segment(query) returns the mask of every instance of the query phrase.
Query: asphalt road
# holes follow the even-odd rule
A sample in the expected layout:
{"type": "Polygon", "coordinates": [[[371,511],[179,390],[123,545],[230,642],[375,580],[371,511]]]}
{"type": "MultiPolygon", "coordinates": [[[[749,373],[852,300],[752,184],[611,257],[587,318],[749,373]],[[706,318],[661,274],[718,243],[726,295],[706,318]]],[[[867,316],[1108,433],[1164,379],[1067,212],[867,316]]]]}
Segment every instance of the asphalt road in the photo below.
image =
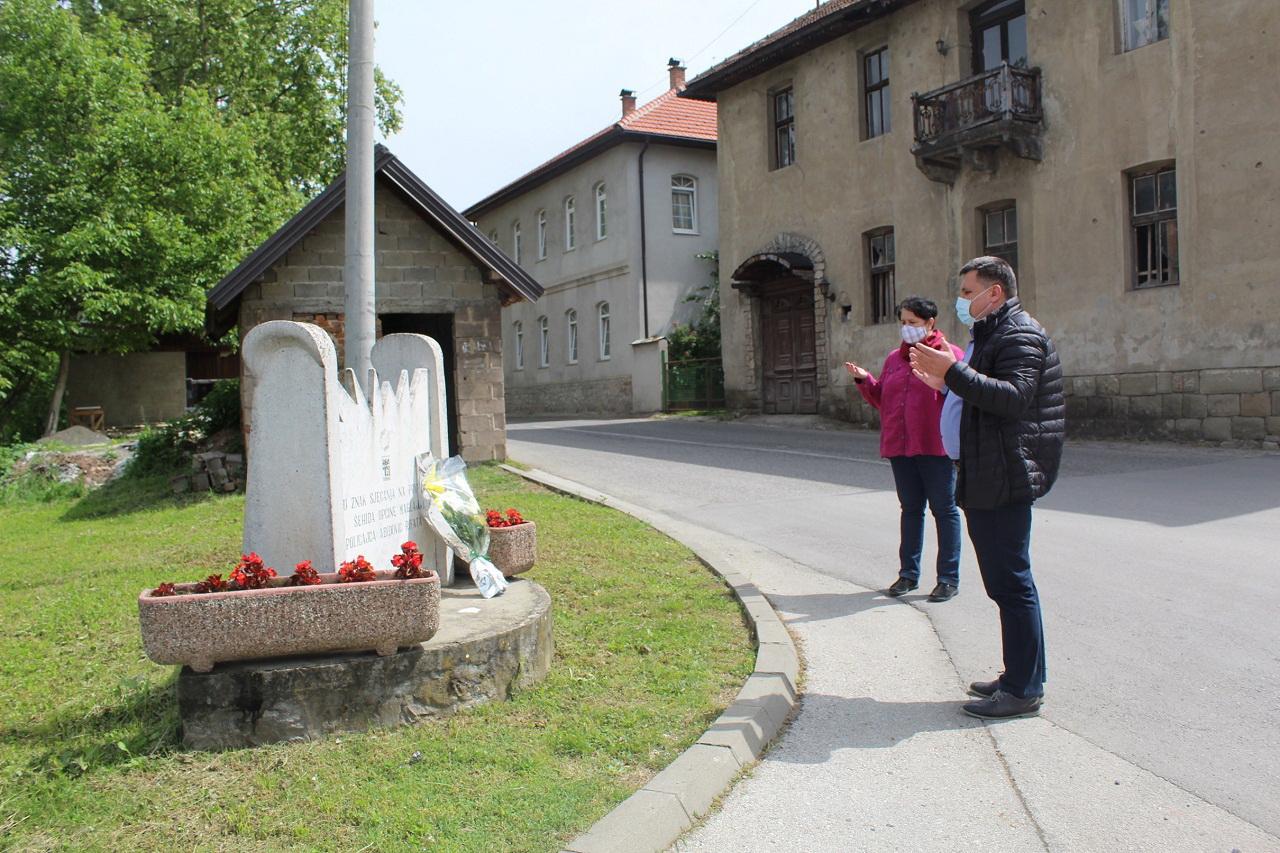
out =
{"type": "MultiPolygon", "coordinates": [[[[1280,481],[1280,454],[1161,445],[1071,443],[1056,488],[1036,507],[1032,544],[1033,565],[1044,607],[1049,679],[1044,714],[1060,727],[1280,837],[1280,481]]],[[[512,423],[508,432],[510,457],[630,501],[773,549],[824,574],[868,587],[884,588],[897,576],[898,510],[890,469],[878,456],[878,434],[854,430],[801,428],[755,423],[672,419],[595,421],[569,420],[512,423]]],[[[920,591],[903,598],[926,612],[963,679],[992,678],[1000,666],[997,612],[983,592],[971,549],[966,542],[959,597],[941,605],[923,601],[933,583],[934,533],[929,529],[920,591]]]]}

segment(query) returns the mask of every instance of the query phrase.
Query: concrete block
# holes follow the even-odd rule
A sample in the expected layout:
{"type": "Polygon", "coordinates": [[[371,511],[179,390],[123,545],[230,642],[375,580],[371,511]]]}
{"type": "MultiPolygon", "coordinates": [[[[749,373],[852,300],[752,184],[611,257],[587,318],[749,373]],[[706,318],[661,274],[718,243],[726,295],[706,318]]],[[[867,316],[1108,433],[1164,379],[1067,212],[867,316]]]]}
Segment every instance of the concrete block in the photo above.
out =
{"type": "Polygon", "coordinates": [[[1202,419],[1208,416],[1208,411],[1207,400],[1205,396],[1197,393],[1188,393],[1183,395],[1182,409],[1183,413],[1183,417],[1190,418],[1202,419]]]}
{"type": "Polygon", "coordinates": [[[171,490],[176,494],[180,494],[189,490],[191,486],[191,481],[189,476],[185,475],[179,475],[171,478],[169,482],[171,490]]]}
{"type": "Polygon", "coordinates": [[[1088,415],[1088,399],[1080,396],[1071,396],[1066,398],[1066,413],[1069,420],[1085,419],[1088,415]]]}
{"type": "Polygon", "coordinates": [[[1228,441],[1232,438],[1231,423],[1231,417],[1207,417],[1202,422],[1202,433],[1205,440],[1214,441],[1228,441]]]}
{"type": "Polygon", "coordinates": [[[1099,396],[1087,398],[1087,414],[1089,418],[1107,418],[1111,416],[1113,412],[1112,398],[1099,396]]]}
{"type": "Polygon", "coordinates": [[[1186,439],[1199,439],[1203,437],[1202,420],[1191,418],[1182,418],[1175,420],[1174,430],[1178,437],[1186,439]]]}
{"type": "Polygon", "coordinates": [[[1280,416],[1273,416],[1265,419],[1266,426],[1268,435],[1273,436],[1280,435],[1280,416]]]}
{"type": "Polygon", "coordinates": [[[728,747],[694,744],[645,785],[645,790],[673,795],[678,798],[686,813],[692,818],[696,819],[706,814],[717,797],[724,793],[738,773],[741,766],[728,747]]]}
{"type": "Polygon", "coordinates": [[[755,630],[758,643],[773,643],[792,644],[791,638],[780,621],[770,620],[756,623],[755,630]]]}
{"type": "Polygon", "coordinates": [[[1112,375],[1096,376],[1098,394],[1102,396],[1117,396],[1120,392],[1120,384],[1119,377],[1112,375]]]}
{"type": "Polygon", "coordinates": [[[343,267],[321,267],[318,266],[307,269],[307,280],[315,282],[324,282],[326,283],[343,281],[343,267]]]}
{"type": "Polygon", "coordinates": [[[1162,418],[1162,400],[1157,394],[1148,396],[1137,396],[1129,398],[1129,413],[1130,417],[1146,420],[1154,420],[1162,418]]]}
{"type": "Polygon", "coordinates": [[[727,708],[698,740],[699,744],[729,747],[737,761],[744,765],[754,761],[761,755],[776,729],[767,712],[759,706],[734,703],[727,708]]]}
{"type": "Polygon", "coordinates": [[[1161,412],[1163,417],[1167,419],[1176,419],[1182,417],[1182,405],[1183,395],[1175,393],[1161,394],[1161,412]]]}
{"type": "Polygon", "coordinates": [[[1261,417],[1232,417],[1231,422],[1231,437],[1239,440],[1262,441],[1267,434],[1265,419],[1261,417]]]}
{"type": "Polygon", "coordinates": [[[1273,391],[1271,394],[1271,414],[1274,415],[1280,416],[1280,391],[1273,391]]]}
{"type": "Polygon", "coordinates": [[[1265,392],[1245,394],[1240,395],[1240,415],[1247,417],[1264,417],[1271,416],[1272,394],[1265,392]]]}
{"type": "Polygon", "coordinates": [[[1097,382],[1096,377],[1090,376],[1083,376],[1081,377],[1074,377],[1070,383],[1073,387],[1073,393],[1078,396],[1085,397],[1097,395],[1097,382]]]}
{"type": "Polygon", "coordinates": [[[1157,393],[1162,394],[1168,394],[1174,392],[1172,374],[1167,372],[1156,373],[1157,381],[1157,393]]]}
{"type": "Polygon", "coordinates": [[[191,487],[193,491],[208,491],[210,488],[210,478],[208,474],[201,472],[192,476],[191,481],[191,487]]]}
{"type": "Polygon", "coordinates": [[[1240,415],[1240,394],[1209,394],[1206,399],[1210,417],[1232,417],[1240,415]]]}
{"type": "Polygon", "coordinates": [[[1263,390],[1262,370],[1258,368],[1234,368],[1228,369],[1203,370],[1200,374],[1200,392],[1208,394],[1237,393],[1255,393],[1263,390]]]}
{"type": "Polygon", "coordinates": [[[1157,373],[1142,373],[1140,374],[1124,374],[1119,377],[1121,394],[1127,396],[1142,396],[1156,394],[1158,390],[1157,373]]]}
{"type": "Polygon", "coordinates": [[[794,693],[798,684],[800,667],[798,658],[794,649],[783,644],[771,643],[759,645],[755,667],[757,673],[774,673],[784,676],[788,681],[794,693]]]}
{"type": "Polygon", "coordinates": [[[1280,391],[1280,367],[1274,367],[1272,368],[1264,368],[1262,372],[1264,390],[1276,391],[1280,391]]]}
{"type": "Polygon", "coordinates": [[[675,794],[640,789],[599,821],[586,833],[570,842],[564,849],[572,853],[662,853],[692,824],[692,820],[675,794]]]}
{"type": "Polygon", "coordinates": [[[1121,396],[1111,398],[1112,413],[1113,417],[1122,420],[1129,416],[1130,408],[1130,398],[1121,396]]]}
{"type": "Polygon", "coordinates": [[[753,705],[763,708],[775,726],[774,733],[782,726],[795,708],[797,696],[788,679],[782,674],[757,673],[752,674],[747,680],[735,701],[747,705],[753,705]]]}
{"type": "Polygon", "coordinates": [[[1199,373],[1196,371],[1186,371],[1172,373],[1172,390],[1176,392],[1189,393],[1199,393],[1199,373]]]}

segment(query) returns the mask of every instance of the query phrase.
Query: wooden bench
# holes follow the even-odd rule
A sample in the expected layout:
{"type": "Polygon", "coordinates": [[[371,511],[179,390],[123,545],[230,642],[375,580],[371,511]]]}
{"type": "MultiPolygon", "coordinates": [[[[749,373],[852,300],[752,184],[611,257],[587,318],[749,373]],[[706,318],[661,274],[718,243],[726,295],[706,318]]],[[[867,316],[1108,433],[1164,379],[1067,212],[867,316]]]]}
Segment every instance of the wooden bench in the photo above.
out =
{"type": "Polygon", "coordinates": [[[69,425],[83,425],[94,431],[102,431],[105,426],[105,413],[102,407],[95,406],[91,407],[73,407],[69,414],[69,425]]]}

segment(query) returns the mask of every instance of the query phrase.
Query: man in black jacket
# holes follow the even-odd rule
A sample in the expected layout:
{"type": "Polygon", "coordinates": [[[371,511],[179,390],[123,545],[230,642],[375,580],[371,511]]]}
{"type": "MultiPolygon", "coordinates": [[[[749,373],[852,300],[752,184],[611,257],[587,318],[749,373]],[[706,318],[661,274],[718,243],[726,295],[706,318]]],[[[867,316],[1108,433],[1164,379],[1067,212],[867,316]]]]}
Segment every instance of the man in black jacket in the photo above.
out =
{"type": "Polygon", "coordinates": [[[1029,557],[1032,502],[1047,493],[1056,479],[1064,441],[1065,413],[1062,372],[1056,351],[1044,329],[1019,306],[1014,270],[1001,258],[979,257],[962,267],[957,311],[962,321],[973,321],[974,351],[968,363],[957,363],[950,353],[914,346],[911,357],[916,376],[937,389],[946,389],[964,401],[960,430],[960,451],[957,502],[964,510],[987,594],[999,606],[1005,671],[992,681],[972,683],[969,692],[980,700],[963,705],[965,713],[989,720],[1038,714],[1046,675],[1041,611],[1029,557]]]}

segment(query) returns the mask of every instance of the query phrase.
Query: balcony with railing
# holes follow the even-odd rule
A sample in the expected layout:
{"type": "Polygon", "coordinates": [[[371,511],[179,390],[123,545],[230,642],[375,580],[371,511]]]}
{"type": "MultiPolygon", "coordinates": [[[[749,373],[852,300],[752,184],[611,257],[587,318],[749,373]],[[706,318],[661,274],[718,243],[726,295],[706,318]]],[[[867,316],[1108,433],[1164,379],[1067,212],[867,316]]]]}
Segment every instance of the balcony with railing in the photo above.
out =
{"type": "Polygon", "coordinates": [[[994,171],[1000,149],[1004,148],[1025,159],[1040,160],[1043,119],[1039,68],[1014,67],[1006,63],[994,69],[923,94],[913,94],[914,142],[912,149],[919,168],[931,179],[952,184],[965,164],[982,171],[994,171]]]}

